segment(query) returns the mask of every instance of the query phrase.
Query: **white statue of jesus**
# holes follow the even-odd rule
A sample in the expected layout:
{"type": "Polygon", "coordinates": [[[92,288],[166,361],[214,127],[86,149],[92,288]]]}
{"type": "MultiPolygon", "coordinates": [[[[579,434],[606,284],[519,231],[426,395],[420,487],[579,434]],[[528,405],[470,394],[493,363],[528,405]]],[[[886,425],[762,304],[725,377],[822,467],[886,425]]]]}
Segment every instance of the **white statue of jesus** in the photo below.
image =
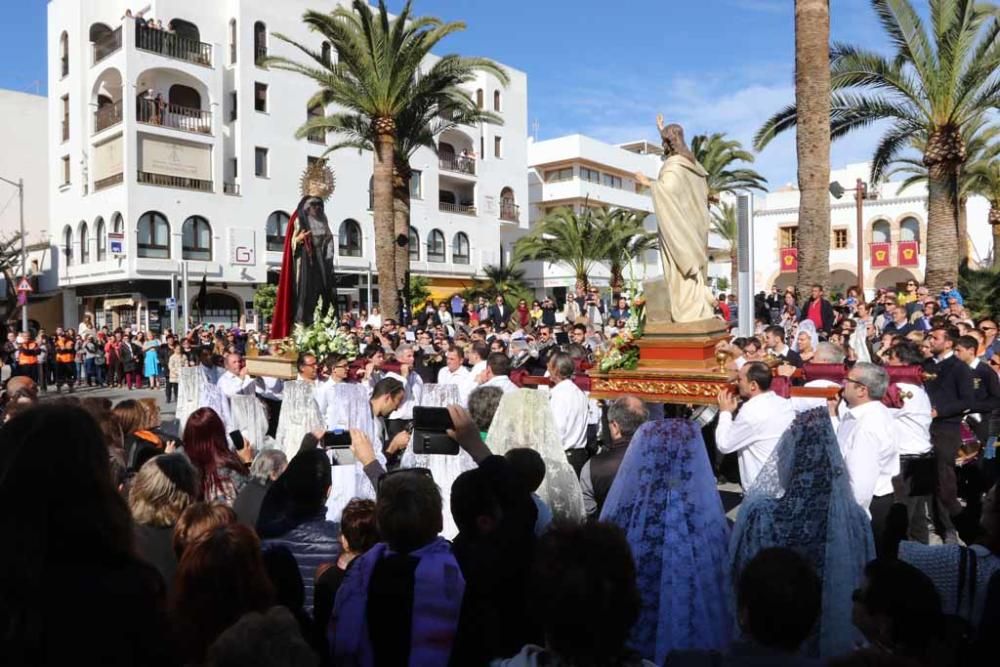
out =
{"type": "Polygon", "coordinates": [[[642,185],[650,187],[658,223],[661,258],[668,299],[668,314],[673,323],[697,322],[714,317],[714,298],[707,284],[709,218],[707,172],[697,161],[685,143],[681,126],[674,124],[664,126],[662,114],[656,119],[666,157],[656,181],[652,181],[642,173],[635,174],[636,181],[642,185]]]}

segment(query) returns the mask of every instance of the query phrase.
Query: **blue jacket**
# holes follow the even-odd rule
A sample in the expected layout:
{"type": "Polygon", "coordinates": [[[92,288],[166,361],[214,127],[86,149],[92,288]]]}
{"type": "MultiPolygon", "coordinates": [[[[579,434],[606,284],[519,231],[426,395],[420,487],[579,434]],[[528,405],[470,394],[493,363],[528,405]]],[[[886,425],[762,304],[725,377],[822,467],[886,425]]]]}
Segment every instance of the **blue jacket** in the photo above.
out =
{"type": "Polygon", "coordinates": [[[955,298],[959,305],[964,305],[964,299],[960,292],[955,288],[954,288],[948,292],[942,292],[939,296],[939,304],[942,310],[946,310],[948,307],[948,298],[955,298]]]}
{"type": "Polygon", "coordinates": [[[314,589],[317,566],[327,563],[336,563],[341,551],[339,524],[325,520],[325,507],[323,513],[311,519],[304,520],[277,537],[263,540],[262,545],[264,549],[274,546],[282,546],[288,549],[294,557],[303,581],[305,597],[304,607],[308,613],[312,614],[314,589]]]}

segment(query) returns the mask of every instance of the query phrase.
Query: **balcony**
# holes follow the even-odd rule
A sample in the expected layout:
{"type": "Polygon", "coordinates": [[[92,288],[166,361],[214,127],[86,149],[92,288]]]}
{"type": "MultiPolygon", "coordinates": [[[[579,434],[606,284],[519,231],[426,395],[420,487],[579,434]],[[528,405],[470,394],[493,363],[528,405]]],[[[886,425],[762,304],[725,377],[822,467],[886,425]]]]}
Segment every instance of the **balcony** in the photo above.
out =
{"type": "Polygon", "coordinates": [[[159,104],[154,100],[141,100],[137,107],[136,113],[138,122],[188,132],[208,135],[212,135],[212,117],[211,112],[172,104],[159,104]]]}
{"type": "Polygon", "coordinates": [[[439,159],[439,168],[446,171],[475,176],[476,172],[476,162],[475,158],[464,156],[454,156],[439,159]]]}
{"type": "Polygon", "coordinates": [[[191,190],[203,192],[213,192],[213,182],[183,177],[177,177],[145,172],[140,170],[137,174],[137,182],[142,184],[191,190]]]}
{"type": "Polygon", "coordinates": [[[103,37],[92,45],[93,51],[93,65],[95,65],[119,50],[122,45],[122,28],[118,27],[117,29],[103,37]]]}
{"type": "Polygon", "coordinates": [[[94,181],[94,191],[96,192],[113,186],[123,182],[123,173],[119,173],[99,180],[94,181]]]}
{"type": "Polygon", "coordinates": [[[224,182],[223,186],[223,190],[224,194],[234,196],[240,196],[240,184],[233,182],[224,182]]]}
{"type": "Polygon", "coordinates": [[[499,216],[502,221],[519,222],[519,206],[515,204],[513,200],[501,199],[499,216]]]}
{"type": "Polygon", "coordinates": [[[161,30],[152,29],[146,26],[136,26],[136,48],[168,57],[207,67],[212,67],[212,45],[207,43],[186,38],[161,30]]]}
{"type": "Polygon", "coordinates": [[[97,133],[121,123],[123,118],[123,101],[121,100],[99,108],[94,112],[94,132],[97,133]]]}
{"type": "Polygon", "coordinates": [[[476,207],[472,205],[453,204],[446,202],[439,202],[439,209],[440,211],[473,216],[477,215],[476,207]]]}

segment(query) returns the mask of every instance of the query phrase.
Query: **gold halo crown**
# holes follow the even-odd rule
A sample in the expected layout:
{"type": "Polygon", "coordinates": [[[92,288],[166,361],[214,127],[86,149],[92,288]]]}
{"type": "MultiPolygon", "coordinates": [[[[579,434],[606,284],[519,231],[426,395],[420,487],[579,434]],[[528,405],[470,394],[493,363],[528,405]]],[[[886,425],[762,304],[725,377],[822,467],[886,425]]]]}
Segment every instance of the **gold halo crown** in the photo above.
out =
{"type": "Polygon", "coordinates": [[[317,197],[325,202],[333,194],[335,187],[335,177],[332,171],[327,165],[327,160],[321,159],[310,164],[303,173],[301,179],[300,189],[303,197],[317,197]]]}

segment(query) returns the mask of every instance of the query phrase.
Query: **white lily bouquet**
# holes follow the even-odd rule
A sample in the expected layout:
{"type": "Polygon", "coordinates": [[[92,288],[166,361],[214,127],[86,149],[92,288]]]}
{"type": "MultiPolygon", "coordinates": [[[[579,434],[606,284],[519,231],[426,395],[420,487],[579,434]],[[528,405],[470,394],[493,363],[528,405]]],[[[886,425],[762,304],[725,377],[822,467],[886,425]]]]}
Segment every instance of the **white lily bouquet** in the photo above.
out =
{"type": "Polygon", "coordinates": [[[345,356],[350,360],[356,359],[359,354],[358,346],[352,338],[338,331],[339,324],[335,307],[331,305],[324,314],[322,300],[317,305],[314,315],[313,323],[307,327],[297,322],[291,335],[298,353],[311,353],[321,359],[332,353],[337,353],[345,356]]]}

